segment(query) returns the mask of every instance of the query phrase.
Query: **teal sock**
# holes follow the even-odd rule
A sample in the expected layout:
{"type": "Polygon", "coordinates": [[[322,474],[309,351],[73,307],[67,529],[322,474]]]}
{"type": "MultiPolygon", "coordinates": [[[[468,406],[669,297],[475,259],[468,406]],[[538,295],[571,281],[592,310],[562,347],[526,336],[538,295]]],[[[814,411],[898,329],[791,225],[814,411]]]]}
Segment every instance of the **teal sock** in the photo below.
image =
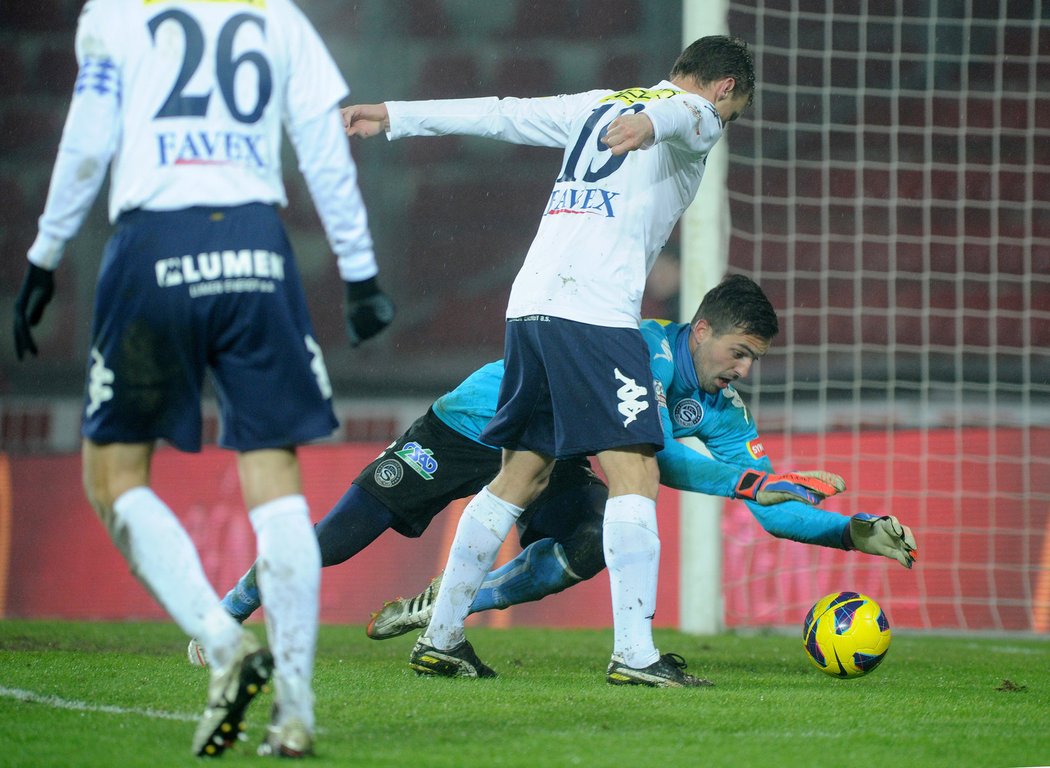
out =
{"type": "Polygon", "coordinates": [[[254,562],[250,569],[241,577],[237,583],[225,596],[221,601],[224,609],[236,620],[242,623],[256,610],[261,606],[260,594],[256,582],[256,566],[254,562]]]}
{"type": "Polygon", "coordinates": [[[497,608],[502,609],[511,605],[538,600],[565,589],[582,580],[570,568],[561,545],[552,538],[538,540],[530,545],[512,560],[487,575],[470,609],[471,613],[497,608]]]}

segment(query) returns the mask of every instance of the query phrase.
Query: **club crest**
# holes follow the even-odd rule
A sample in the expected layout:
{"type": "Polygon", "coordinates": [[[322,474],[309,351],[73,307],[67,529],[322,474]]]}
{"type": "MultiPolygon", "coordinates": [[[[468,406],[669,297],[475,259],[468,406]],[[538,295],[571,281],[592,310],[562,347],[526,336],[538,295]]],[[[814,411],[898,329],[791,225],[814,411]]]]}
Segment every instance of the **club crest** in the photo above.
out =
{"type": "Polygon", "coordinates": [[[677,402],[674,407],[673,416],[676,423],[683,427],[695,427],[702,421],[704,414],[704,410],[702,404],[697,400],[690,398],[686,398],[677,402]]]}

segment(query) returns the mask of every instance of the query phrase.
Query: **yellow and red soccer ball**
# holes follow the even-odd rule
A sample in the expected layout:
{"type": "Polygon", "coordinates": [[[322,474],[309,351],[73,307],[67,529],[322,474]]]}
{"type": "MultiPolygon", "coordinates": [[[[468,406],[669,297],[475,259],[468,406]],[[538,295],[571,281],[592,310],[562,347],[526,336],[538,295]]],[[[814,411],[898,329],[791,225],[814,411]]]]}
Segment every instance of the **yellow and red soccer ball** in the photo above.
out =
{"type": "Polygon", "coordinates": [[[806,616],[803,627],[803,646],[808,659],[820,670],[833,677],[854,678],[868,674],[882,663],[890,644],[891,634],[888,619],[878,603],[869,597],[855,592],[837,592],[825,596],[815,603],[806,616]]]}

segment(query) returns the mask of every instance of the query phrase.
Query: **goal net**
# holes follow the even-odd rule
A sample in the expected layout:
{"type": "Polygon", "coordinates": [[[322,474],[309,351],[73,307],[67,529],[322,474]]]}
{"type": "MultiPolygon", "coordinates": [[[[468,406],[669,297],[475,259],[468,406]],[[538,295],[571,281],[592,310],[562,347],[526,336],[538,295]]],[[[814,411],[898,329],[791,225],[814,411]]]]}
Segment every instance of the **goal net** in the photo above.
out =
{"type": "Polygon", "coordinates": [[[753,44],[758,85],[754,106],[728,133],[729,269],[755,277],[779,309],[781,333],[742,389],[758,421],[768,452],[778,469],[831,468],[846,477],[850,491],[824,505],[837,512],[894,514],[916,531],[919,561],[911,572],[888,560],[776,540],[763,532],[742,504],[730,501],[723,510],[722,597],[727,626],[795,624],[818,597],[836,590],[862,591],[880,601],[896,627],[1050,632],[1050,88],[1050,4],[1039,0],[895,0],[758,0],[730,4],[728,30],[753,44]]]}

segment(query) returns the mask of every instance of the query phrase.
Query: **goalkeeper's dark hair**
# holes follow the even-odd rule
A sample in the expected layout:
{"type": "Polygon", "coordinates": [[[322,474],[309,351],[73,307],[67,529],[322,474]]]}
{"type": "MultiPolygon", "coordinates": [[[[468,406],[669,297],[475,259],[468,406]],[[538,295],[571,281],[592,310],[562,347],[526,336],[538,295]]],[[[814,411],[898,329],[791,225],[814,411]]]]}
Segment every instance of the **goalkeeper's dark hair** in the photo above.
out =
{"type": "Polygon", "coordinates": [[[751,105],[754,97],[755,83],[754,60],[746,42],[736,37],[714,35],[700,38],[691,44],[679,55],[670,72],[670,80],[683,75],[691,77],[701,86],[730,76],[735,80],[734,92],[746,94],[748,98],[747,105],[751,105]]]}
{"type": "Polygon", "coordinates": [[[728,276],[706,294],[692,320],[693,326],[700,319],[705,319],[715,334],[720,336],[729,333],[741,333],[769,340],[773,339],[779,332],[779,322],[772,304],[757,283],[741,273],[728,276]]]}

